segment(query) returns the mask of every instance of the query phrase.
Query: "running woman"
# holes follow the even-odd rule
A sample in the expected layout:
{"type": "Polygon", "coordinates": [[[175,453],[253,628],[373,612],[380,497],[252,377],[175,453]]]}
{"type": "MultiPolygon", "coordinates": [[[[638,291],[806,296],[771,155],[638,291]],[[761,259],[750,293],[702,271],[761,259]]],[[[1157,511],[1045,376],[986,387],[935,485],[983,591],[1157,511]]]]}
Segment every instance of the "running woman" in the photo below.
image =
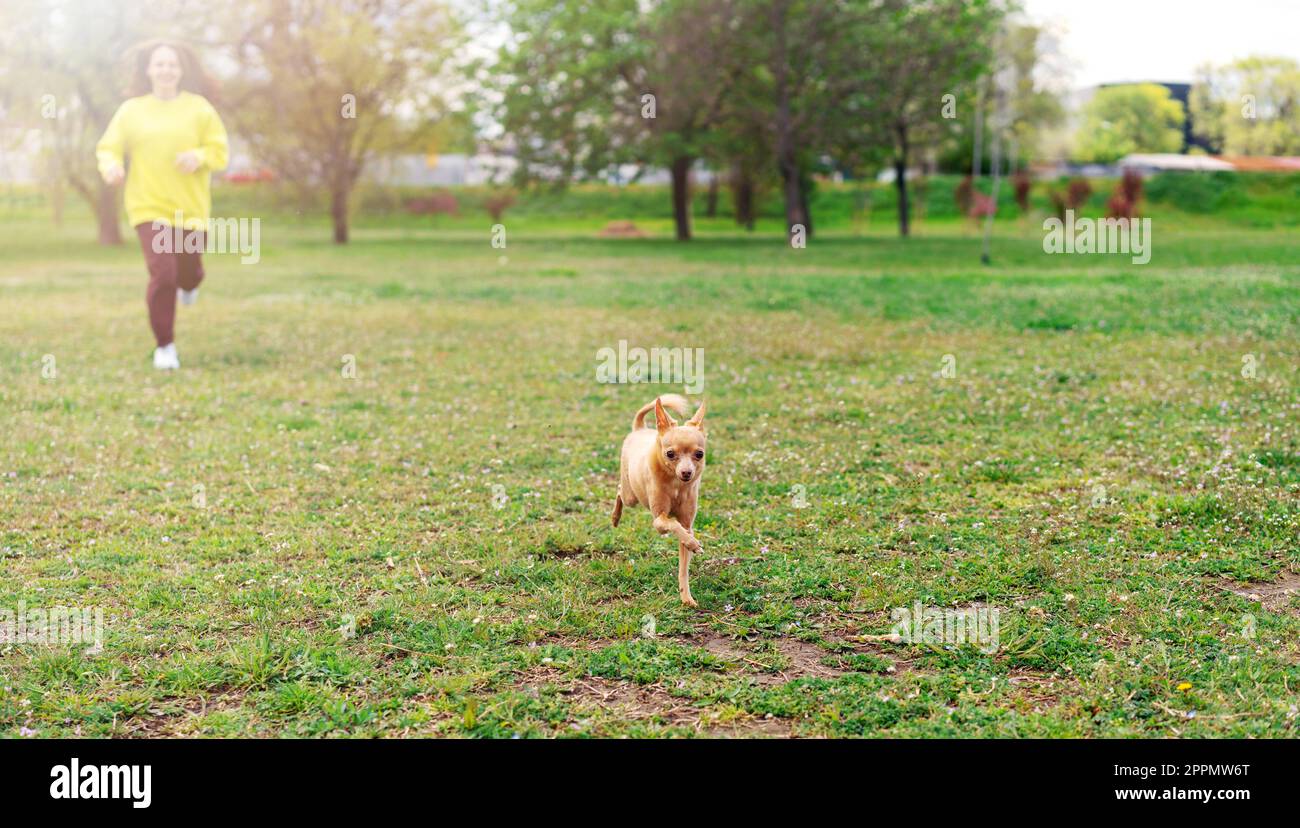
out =
{"type": "Polygon", "coordinates": [[[124,200],[128,218],[139,238],[150,277],[146,295],[150,322],[156,343],[153,361],[155,369],[166,370],[180,368],[174,337],[176,304],[193,305],[204,274],[201,258],[211,204],[210,173],[224,169],[228,159],[227,133],[210,99],[214,87],[189,47],[171,41],[147,43],[137,50],[129,96],[119,107],[95,149],[100,173],[110,187],[126,180],[124,200]]]}

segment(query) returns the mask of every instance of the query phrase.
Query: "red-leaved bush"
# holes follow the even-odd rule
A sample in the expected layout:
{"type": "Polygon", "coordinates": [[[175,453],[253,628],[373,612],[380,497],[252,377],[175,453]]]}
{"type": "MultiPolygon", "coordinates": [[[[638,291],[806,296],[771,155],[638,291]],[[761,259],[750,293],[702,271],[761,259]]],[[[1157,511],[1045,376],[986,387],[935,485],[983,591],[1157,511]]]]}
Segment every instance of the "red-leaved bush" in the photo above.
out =
{"type": "Polygon", "coordinates": [[[1130,169],[1126,169],[1119,183],[1119,188],[1126,200],[1135,207],[1141,199],[1143,194],[1143,180],[1140,174],[1134,170],[1130,169]]]}
{"type": "Polygon", "coordinates": [[[954,198],[959,211],[964,215],[969,214],[971,207],[971,199],[973,191],[973,180],[971,175],[966,175],[959,183],[954,191],[954,198]]]}
{"type": "Polygon", "coordinates": [[[1066,206],[1070,209],[1076,210],[1083,206],[1091,196],[1093,192],[1091,185],[1084,178],[1074,178],[1069,182],[1066,198],[1066,206]]]}
{"type": "Polygon", "coordinates": [[[410,213],[418,215],[435,215],[443,213],[455,215],[459,213],[459,207],[455,196],[448,192],[439,192],[426,197],[408,199],[405,203],[406,208],[410,213]]]}
{"type": "Polygon", "coordinates": [[[494,222],[500,222],[505,210],[514,204],[516,199],[514,192],[509,190],[504,190],[491,193],[484,199],[484,206],[494,222]]]}
{"type": "Polygon", "coordinates": [[[1053,211],[1057,218],[1064,220],[1067,207],[1065,198],[1056,188],[1049,191],[1048,196],[1053,208],[1053,211]]]}
{"type": "Polygon", "coordinates": [[[1130,219],[1134,217],[1135,208],[1135,204],[1127,199],[1122,191],[1117,189],[1107,202],[1107,218],[1130,219]]]}
{"type": "Polygon", "coordinates": [[[1141,175],[1134,170],[1128,169],[1123,174],[1107,204],[1107,218],[1132,219],[1138,214],[1138,203],[1142,196],[1143,182],[1141,175]]]}
{"type": "Polygon", "coordinates": [[[1018,171],[1013,178],[1013,185],[1016,202],[1022,212],[1026,214],[1029,210],[1029,198],[1032,185],[1032,181],[1029,175],[1023,171],[1018,171]]]}
{"type": "Polygon", "coordinates": [[[969,213],[970,217],[976,219],[988,216],[993,215],[996,209],[993,198],[989,195],[977,192],[972,194],[972,203],[969,213]]]}

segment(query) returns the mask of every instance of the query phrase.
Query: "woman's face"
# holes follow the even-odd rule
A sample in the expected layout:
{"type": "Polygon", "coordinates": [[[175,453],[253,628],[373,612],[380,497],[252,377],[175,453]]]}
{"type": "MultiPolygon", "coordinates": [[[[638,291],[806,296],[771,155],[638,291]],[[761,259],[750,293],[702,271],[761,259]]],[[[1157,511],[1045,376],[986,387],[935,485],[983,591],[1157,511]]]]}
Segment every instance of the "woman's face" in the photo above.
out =
{"type": "Polygon", "coordinates": [[[179,84],[182,74],[179,57],[175,50],[167,46],[160,46],[152,52],[147,69],[147,75],[151,82],[155,92],[174,92],[179,84]]]}

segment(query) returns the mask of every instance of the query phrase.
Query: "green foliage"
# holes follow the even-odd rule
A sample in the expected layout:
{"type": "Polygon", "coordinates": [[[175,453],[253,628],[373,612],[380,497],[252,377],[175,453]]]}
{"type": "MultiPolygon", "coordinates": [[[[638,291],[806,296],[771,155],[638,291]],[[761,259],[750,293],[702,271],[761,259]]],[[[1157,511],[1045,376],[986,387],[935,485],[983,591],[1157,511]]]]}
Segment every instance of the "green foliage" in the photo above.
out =
{"type": "Polygon", "coordinates": [[[1207,214],[1216,213],[1227,207],[1241,206],[1245,197],[1241,174],[1216,171],[1207,173],[1180,173],[1166,174],[1153,177],[1147,186],[1147,197],[1153,201],[1171,204],[1189,212],[1207,214]]]}
{"type": "Polygon", "coordinates": [[[1300,198],[1300,173],[1238,173],[1216,171],[1208,173],[1168,173],[1152,177],[1147,184],[1146,196],[1154,204],[1164,204],[1192,214],[1213,215],[1225,221],[1254,226],[1300,226],[1300,211],[1294,208],[1300,198]]]}
{"type": "Polygon", "coordinates": [[[1300,154],[1300,64],[1289,58],[1256,56],[1240,59],[1222,67],[1207,65],[1198,69],[1198,79],[1191,92],[1190,103],[1195,130],[1218,151],[1229,155],[1264,156],[1300,154]]]}
{"type": "MultiPolygon", "coordinates": [[[[1300,197],[1300,173],[1160,173],[1146,180],[1146,215],[1176,217],[1187,215],[1213,217],[1217,222],[1253,226],[1294,226],[1300,222],[1300,212],[1293,206],[1300,197]]],[[[641,227],[673,218],[666,186],[578,184],[562,191],[544,187],[523,190],[510,208],[507,219],[570,225],[577,223],[600,227],[604,222],[633,219],[641,227]]],[[[362,226],[382,223],[388,227],[452,228],[476,226],[488,217],[487,203],[497,191],[490,187],[458,187],[453,190],[461,211],[459,217],[410,215],[404,207],[407,200],[429,196],[429,188],[362,186],[357,193],[355,221],[362,226]]],[[[820,226],[831,228],[889,222],[898,200],[895,187],[869,180],[841,183],[819,182],[810,199],[820,226]]],[[[217,197],[235,214],[261,215],[288,211],[293,203],[282,200],[277,189],[263,185],[217,185],[217,197]]],[[[927,178],[913,209],[920,222],[963,219],[953,194],[962,176],[939,175],[927,178]]],[[[1051,182],[1035,181],[1030,192],[1031,213],[1051,213],[1047,192],[1053,187],[1064,192],[1069,179],[1051,182]]],[[[1084,213],[1095,216],[1104,215],[1106,200],[1118,183],[1112,179],[1096,179],[1084,213]]],[[[1020,215],[1010,180],[1004,179],[998,195],[998,219],[1019,219],[1020,215]]],[[[781,220],[784,210],[780,193],[769,189],[757,203],[760,220],[781,220]]],[[[704,221],[707,193],[697,186],[693,194],[693,210],[697,223],[704,221]]],[[[720,215],[729,216],[732,207],[726,190],[721,196],[720,215]]],[[[30,216],[46,209],[39,200],[22,210],[30,216]]],[[[987,177],[978,186],[983,193],[991,192],[991,182],[987,177]]]]}
{"type": "Polygon", "coordinates": [[[1075,157],[1082,161],[1109,163],[1133,153],[1176,153],[1182,148],[1185,113],[1182,103],[1172,98],[1167,88],[1154,84],[1129,84],[1099,89],[1085,107],[1082,124],[1077,132],[1075,157]]]}
{"type": "Polygon", "coordinates": [[[225,115],[256,157],[301,196],[328,195],[336,243],[348,241],[348,198],[366,164],[375,153],[433,149],[466,142],[464,119],[449,117],[440,86],[448,82],[445,66],[457,46],[460,26],[443,0],[350,0],[326,4],[258,0],[242,5],[239,14],[222,14],[210,8],[227,54],[239,69],[227,81],[225,115]],[[411,108],[421,113],[418,119],[402,113],[411,108]]]}

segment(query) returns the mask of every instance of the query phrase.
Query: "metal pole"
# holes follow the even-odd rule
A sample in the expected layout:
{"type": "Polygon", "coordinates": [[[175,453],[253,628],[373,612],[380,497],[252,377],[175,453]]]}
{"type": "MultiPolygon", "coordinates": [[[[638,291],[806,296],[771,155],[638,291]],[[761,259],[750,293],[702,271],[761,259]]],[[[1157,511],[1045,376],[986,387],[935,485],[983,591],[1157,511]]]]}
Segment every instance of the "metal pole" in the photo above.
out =
{"type": "Polygon", "coordinates": [[[994,95],[995,99],[995,114],[990,125],[992,134],[991,169],[993,175],[992,196],[992,207],[986,219],[985,226],[981,262],[987,266],[991,261],[990,254],[991,234],[997,207],[997,202],[1000,186],[1002,138],[1001,134],[1003,97],[1001,88],[995,83],[994,95]]]}

